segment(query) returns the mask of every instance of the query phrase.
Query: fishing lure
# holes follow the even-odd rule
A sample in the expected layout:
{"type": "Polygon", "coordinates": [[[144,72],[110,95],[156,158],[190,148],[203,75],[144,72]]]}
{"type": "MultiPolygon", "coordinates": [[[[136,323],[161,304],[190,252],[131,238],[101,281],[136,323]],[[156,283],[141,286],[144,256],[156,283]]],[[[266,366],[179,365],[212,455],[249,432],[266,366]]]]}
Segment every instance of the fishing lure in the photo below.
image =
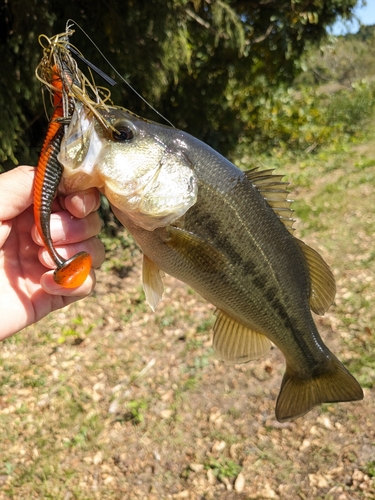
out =
{"type": "MultiPolygon", "coordinates": [[[[59,34],[50,39],[42,34],[39,40],[44,50],[43,57],[36,71],[36,77],[51,91],[54,110],[50,120],[47,132],[38,161],[34,187],[34,217],[38,231],[49,254],[57,266],[54,272],[54,281],[65,288],[74,288],[80,286],[86,279],[90,271],[92,263],[92,257],[86,252],[80,252],[67,260],[61,257],[54,247],[51,236],[50,225],[51,206],[61,180],[63,169],[57,158],[64,133],[74,111],[76,99],[82,102],[100,119],[101,115],[96,112],[96,106],[105,107],[105,101],[109,99],[109,92],[106,88],[100,91],[104,97],[99,96],[99,87],[93,86],[81,72],[71,54],[73,52],[87,62],[74,47],[69,44],[69,38],[74,31],[68,29],[65,33],[59,34]],[[87,91],[88,86],[95,93],[96,100],[91,99],[87,91]]],[[[114,80],[108,78],[107,82],[113,84],[114,80]]]]}
{"type": "MultiPolygon", "coordinates": [[[[75,21],[68,20],[65,32],[50,38],[44,35],[39,36],[39,41],[43,49],[43,56],[36,70],[36,76],[51,93],[54,110],[50,119],[47,132],[38,162],[34,188],[34,216],[37,228],[44,244],[57,267],[54,273],[54,281],[63,287],[72,288],[80,286],[85,280],[90,272],[92,261],[91,256],[85,252],[81,252],[66,260],[61,257],[53,246],[50,231],[50,217],[52,203],[62,177],[63,169],[57,158],[59,153],[62,139],[70,122],[77,103],[81,103],[89,113],[93,115],[103,127],[115,134],[120,133],[109,121],[105,119],[102,112],[114,107],[110,100],[110,92],[107,88],[96,85],[92,76],[92,71],[98,74],[107,84],[114,86],[116,82],[84,57],[80,51],[70,43],[70,38],[74,32],[70,25],[75,21]],[[86,64],[90,74],[91,80],[79,69],[72,54],[86,64]]],[[[159,115],[173,127],[173,125],[148,103],[117,71],[106,59],[98,47],[91,41],[100,54],[123,82],[155,111],[159,115]]],[[[86,36],[88,35],[77,25],[86,36]]]]}

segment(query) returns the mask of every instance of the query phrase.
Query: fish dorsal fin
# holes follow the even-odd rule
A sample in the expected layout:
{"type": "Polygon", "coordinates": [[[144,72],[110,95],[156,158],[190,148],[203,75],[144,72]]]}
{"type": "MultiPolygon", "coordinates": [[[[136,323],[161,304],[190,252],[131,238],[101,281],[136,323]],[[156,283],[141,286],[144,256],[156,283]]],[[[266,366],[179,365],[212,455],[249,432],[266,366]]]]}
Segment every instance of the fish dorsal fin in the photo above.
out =
{"type": "Polygon", "coordinates": [[[292,233],[294,220],[292,217],[293,211],[290,207],[293,201],[287,198],[289,193],[285,188],[290,183],[282,181],[283,175],[274,175],[272,169],[261,171],[260,172],[257,167],[244,172],[247,178],[258,190],[265,200],[288,230],[288,231],[292,233]]]}
{"type": "Polygon", "coordinates": [[[244,363],[254,359],[258,359],[267,353],[271,347],[271,343],[267,337],[263,334],[250,329],[242,325],[220,310],[216,311],[217,318],[213,329],[214,333],[213,340],[213,347],[218,357],[225,361],[233,363],[244,363]]]}
{"type": "Polygon", "coordinates": [[[162,280],[163,273],[155,263],[144,254],[143,255],[143,264],[142,271],[143,287],[145,294],[146,300],[150,306],[153,312],[161,299],[163,294],[164,288],[162,280]]]}
{"type": "Polygon", "coordinates": [[[297,239],[306,259],[308,266],[311,283],[310,306],[315,313],[319,315],[323,315],[333,302],[335,297],[336,291],[335,279],[330,269],[318,252],[313,249],[300,240],[297,239]]]}

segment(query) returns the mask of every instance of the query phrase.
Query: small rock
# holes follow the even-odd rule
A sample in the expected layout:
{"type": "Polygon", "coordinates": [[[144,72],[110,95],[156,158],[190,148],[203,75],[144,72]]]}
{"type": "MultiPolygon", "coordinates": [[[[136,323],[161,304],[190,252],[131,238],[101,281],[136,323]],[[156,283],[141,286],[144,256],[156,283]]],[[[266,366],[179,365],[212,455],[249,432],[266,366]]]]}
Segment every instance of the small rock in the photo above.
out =
{"type": "Polygon", "coordinates": [[[212,451],[215,452],[219,452],[219,453],[224,450],[226,446],[226,442],[224,441],[215,441],[212,447],[212,451]]]}
{"type": "Polygon", "coordinates": [[[239,473],[235,481],[234,486],[235,491],[240,493],[241,492],[244,490],[245,482],[245,478],[243,474],[241,473],[239,473]]]}
{"type": "Polygon", "coordinates": [[[102,395],[97,392],[94,389],[92,392],[92,398],[94,402],[98,402],[102,399],[102,395]]]}
{"type": "Polygon", "coordinates": [[[232,491],[233,489],[233,487],[231,483],[227,477],[225,477],[221,479],[221,481],[225,486],[227,491],[232,491]]]}
{"type": "Polygon", "coordinates": [[[327,494],[328,499],[330,495],[338,494],[343,492],[343,487],[339,485],[334,485],[327,493],[327,494]]]}
{"type": "Polygon", "coordinates": [[[359,482],[362,482],[364,478],[364,474],[363,472],[359,470],[355,470],[352,476],[352,479],[359,482]]]}
{"type": "Polygon", "coordinates": [[[264,489],[260,492],[261,498],[271,499],[275,499],[279,498],[275,491],[272,489],[268,483],[266,483],[264,489]]]}
{"type": "Polygon", "coordinates": [[[193,463],[189,464],[190,469],[195,472],[200,472],[204,470],[204,465],[199,463],[193,463]]]}
{"type": "Polygon", "coordinates": [[[238,458],[238,450],[240,446],[237,442],[237,444],[232,444],[229,451],[229,454],[232,459],[237,460],[238,458]]]}
{"type": "Polygon", "coordinates": [[[109,473],[113,472],[113,468],[108,464],[103,464],[101,467],[102,474],[103,473],[109,475],[109,473]]]}
{"type": "Polygon", "coordinates": [[[317,426],[313,425],[310,430],[310,434],[317,436],[320,436],[321,434],[320,430],[317,426]]]}
{"type": "Polygon", "coordinates": [[[311,441],[307,439],[304,439],[299,449],[301,451],[302,451],[310,447],[311,443],[311,441]]]}
{"type": "Polygon", "coordinates": [[[119,408],[119,403],[118,399],[114,399],[110,405],[108,411],[111,414],[116,414],[118,412],[119,408]]]}
{"type": "Polygon", "coordinates": [[[327,416],[323,415],[322,415],[317,418],[317,420],[318,422],[328,429],[333,429],[333,426],[330,420],[327,416]]]}
{"type": "Polygon", "coordinates": [[[93,459],[93,463],[96,465],[98,465],[102,463],[103,459],[103,455],[101,451],[98,451],[95,455],[93,459]]]}
{"type": "Polygon", "coordinates": [[[216,478],[211,469],[208,469],[207,472],[207,479],[209,484],[212,485],[216,484],[216,478]]]}
{"type": "Polygon", "coordinates": [[[184,490],[174,495],[173,496],[174,499],[182,499],[189,498],[189,496],[190,494],[188,490],[184,490]]]}
{"type": "Polygon", "coordinates": [[[219,427],[222,425],[223,419],[220,411],[218,410],[216,411],[211,413],[210,417],[209,418],[209,422],[214,424],[215,426],[219,427]]]}
{"type": "Polygon", "coordinates": [[[162,394],[161,399],[161,400],[165,402],[173,399],[174,393],[175,392],[171,389],[162,394]]]}
{"type": "Polygon", "coordinates": [[[38,400],[37,405],[40,407],[45,407],[49,405],[50,403],[50,397],[49,399],[48,395],[42,395],[40,399],[38,400]]]}
{"type": "Polygon", "coordinates": [[[311,487],[325,488],[328,487],[329,484],[327,480],[323,475],[319,474],[310,474],[308,475],[309,481],[309,483],[311,487]]]}
{"type": "Polygon", "coordinates": [[[160,414],[163,419],[167,419],[171,417],[172,417],[173,413],[174,413],[173,410],[167,409],[166,410],[162,410],[160,413],[160,414]]]}
{"type": "Polygon", "coordinates": [[[362,482],[359,486],[359,488],[363,491],[369,488],[369,484],[366,482],[362,482]]]}
{"type": "Polygon", "coordinates": [[[344,470],[344,468],[343,466],[340,466],[333,468],[328,471],[329,475],[333,477],[340,476],[341,476],[344,470]]]}

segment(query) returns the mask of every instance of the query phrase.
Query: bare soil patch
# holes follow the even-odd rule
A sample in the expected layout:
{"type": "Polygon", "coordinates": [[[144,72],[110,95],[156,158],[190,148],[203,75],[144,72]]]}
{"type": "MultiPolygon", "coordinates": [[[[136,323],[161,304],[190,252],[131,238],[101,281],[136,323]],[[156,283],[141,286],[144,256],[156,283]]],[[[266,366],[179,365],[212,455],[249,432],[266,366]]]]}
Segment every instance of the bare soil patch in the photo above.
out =
{"type": "MultiPolygon", "coordinates": [[[[353,371],[365,387],[364,402],[323,405],[295,422],[280,424],[274,418],[274,408],[284,368],[284,359],[275,347],[267,357],[244,365],[228,366],[216,359],[211,348],[211,329],[214,309],[184,284],[166,276],[164,299],[153,314],[145,303],[140,278],[141,255],[134,247],[110,249],[106,265],[98,273],[98,284],[92,296],[50,316],[2,344],[0,358],[0,499],[195,499],[321,499],[344,500],[375,498],[375,394],[373,386],[375,366],[372,360],[375,344],[373,303],[375,291],[373,184],[374,166],[355,169],[354,160],[345,169],[319,179],[319,190],[299,190],[308,203],[326,211],[309,215],[309,222],[300,222],[298,227],[305,230],[305,241],[316,247],[333,267],[339,285],[336,303],[323,318],[315,318],[325,342],[353,371]],[[343,191],[336,192],[331,185],[343,183],[345,179],[349,182],[343,191]]],[[[358,150],[357,159],[364,153],[358,150]]]]}

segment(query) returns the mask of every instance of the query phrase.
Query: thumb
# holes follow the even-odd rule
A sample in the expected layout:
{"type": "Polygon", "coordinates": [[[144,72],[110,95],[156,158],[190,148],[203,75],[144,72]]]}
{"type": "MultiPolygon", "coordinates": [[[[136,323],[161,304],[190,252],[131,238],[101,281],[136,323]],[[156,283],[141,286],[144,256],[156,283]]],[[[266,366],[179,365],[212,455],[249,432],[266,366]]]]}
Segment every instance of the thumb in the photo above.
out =
{"type": "Polygon", "coordinates": [[[12,219],[21,213],[33,203],[33,182],[36,168],[28,166],[21,166],[0,175],[0,221],[4,221],[12,219]]]}

